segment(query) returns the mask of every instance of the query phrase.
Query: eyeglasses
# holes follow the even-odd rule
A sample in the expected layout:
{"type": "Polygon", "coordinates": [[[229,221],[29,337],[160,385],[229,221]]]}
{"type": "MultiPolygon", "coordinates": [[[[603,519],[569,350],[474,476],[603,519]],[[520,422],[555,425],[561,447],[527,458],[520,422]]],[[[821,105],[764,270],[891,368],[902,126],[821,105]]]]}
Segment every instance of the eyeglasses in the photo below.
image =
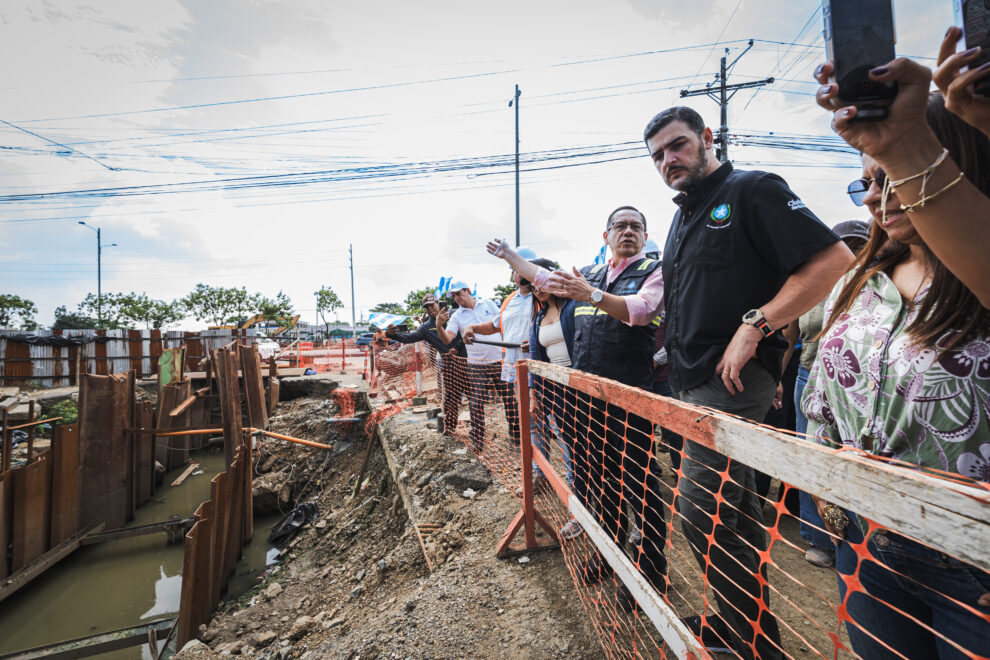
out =
{"type": "Polygon", "coordinates": [[[645,228],[643,224],[638,222],[617,222],[609,225],[607,230],[614,230],[620,233],[622,233],[629,229],[636,233],[641,233],[645,231],[645,228]]]}
{"type": "Polygon", "coordinates": [[[880,189],[883,189],[887,178],[883,168],[878,168],[875,178],[862,178],[852,181],[847,188],[847,193],[850,197],[852,202],[857,206],[863,206],[865,197],[871,185],[875,182],[880,189]]]}

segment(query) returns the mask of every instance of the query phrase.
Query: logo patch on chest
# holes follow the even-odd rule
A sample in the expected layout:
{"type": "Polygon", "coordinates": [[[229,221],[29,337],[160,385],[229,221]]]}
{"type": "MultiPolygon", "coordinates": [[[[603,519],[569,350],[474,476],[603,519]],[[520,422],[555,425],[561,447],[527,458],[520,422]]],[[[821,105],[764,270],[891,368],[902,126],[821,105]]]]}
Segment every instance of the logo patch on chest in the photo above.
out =
{"type": "Polygon", "coordinates": [[[710,220],[705,226],[710,229],[723,229],[727,227],[731,224],[731,214],[732,210],[730,204],[723,203],[713,208],[710,214],[710,220]]]}

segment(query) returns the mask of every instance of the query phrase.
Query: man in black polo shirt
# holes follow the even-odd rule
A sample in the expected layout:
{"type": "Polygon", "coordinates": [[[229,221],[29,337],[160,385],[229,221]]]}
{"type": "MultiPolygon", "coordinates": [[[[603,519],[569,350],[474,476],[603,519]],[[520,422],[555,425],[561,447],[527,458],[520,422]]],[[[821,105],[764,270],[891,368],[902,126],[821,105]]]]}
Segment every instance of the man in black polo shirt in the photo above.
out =
{"type": "Polygon", "coordinates": [[[424,341],[437,351],[440,370],[443,416],[438,430],[447,435],[452,435],[457,425],[460,403],[466,387],[466,348],[459,334],[450,345],[444,343],[437,330],[437,322],[446,323],[448,313],[445,306],[442,310],[434,293],[423,296],[422,304],[429,317],[415,330],[408,333],[400,333],[396,326],[390,326],[385,330],[388,337],[404,344],[414,343],[424,341]]]}
{"type": "MultiPolygon", "coordinates": [[[[720,163],[714,155],[712,133],[695,110],[676,106],[657,115],[648,124],[643,135],[652,158],[666,184],[680,193],[673,199],[679,207],[667,236],[663,264],[667,318],[665,339],[671,388],[681,400],[718,409],[758,422],[766,416],[779,380],[786,341],[778,331],[824,298],[854,259],[850,251],[804,204],[778,176],[766,172],[734,170],[731,163],[720,163]]],[[[766,548],[761,503],[756,493],[754,469],[687,440],[680,488],[683,531],[719,602],[720,616],[704,622],[743,658],[782,658],[777,622],[769,610],[769,589],[759,583],[767,574],[757,552],[766,548]],[[715,542],[709,545],[705,536],[713,533],[715,542]],[[722,475],[727,469],[729,479],[723,486],[722,475]]],[[[694,616],[688,624],[700,628],[702,622],[694,616]]]]}

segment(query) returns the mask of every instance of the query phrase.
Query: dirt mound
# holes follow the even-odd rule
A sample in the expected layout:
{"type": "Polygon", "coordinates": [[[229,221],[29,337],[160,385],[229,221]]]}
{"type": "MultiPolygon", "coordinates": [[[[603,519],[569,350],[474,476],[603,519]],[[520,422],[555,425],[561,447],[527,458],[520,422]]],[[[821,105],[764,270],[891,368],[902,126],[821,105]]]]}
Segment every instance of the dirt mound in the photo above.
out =
{"type": "Polygon", "coordinates": [[[282,552],[282,562],[237,601],[225,603],[199,637],[209,646],[190,647],[176,658],[215,658],[228,653],[258,658],[533,658],[598,658],[602,653],[558,551],[531,554],[525,559],[496,560],[494,546],[518,509],[518,501],[502,487],[469,488],[486,482],[486,471],[463,451],[463,446],[431,430],[423,416],[405,413],[390,420],[385,440],[394,458],[391,470],[378,438],[340,438],[321,421],[333,412],[327,401],[301,398],[280,406],[272,422],[281,432],[340,446],[339,453],[265,441],[256,463],[271,473],[292,472],[292,502],[315,501],[320,512],[282,552]],[[423,541],[434,570],[430,572],[406,506],[421,523],[428,521],[437,529],[423,541]]]}

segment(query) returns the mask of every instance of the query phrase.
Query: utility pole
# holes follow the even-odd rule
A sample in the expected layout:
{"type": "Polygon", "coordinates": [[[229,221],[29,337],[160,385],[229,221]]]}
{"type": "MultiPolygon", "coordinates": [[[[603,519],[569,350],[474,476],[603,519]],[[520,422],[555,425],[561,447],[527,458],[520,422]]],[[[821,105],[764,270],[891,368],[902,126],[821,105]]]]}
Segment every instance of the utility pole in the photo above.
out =
{"type": "Polygon", "coordinates": [[[727,66],[726,62],[729,49],[725,49],[720,65],[720,74],[716,77],[719,84],[717,97],[711,83],[702,88],[681,90],[680,97],[706,95],[720,105],[720,124],[716,141],[718,145],[718,157],[721,162],[728,162],[728,103],[738,90],[742,89],[760,87],[774,82],[773,76],[763,80],[732,84],[728,84],[727,78],[728,72],[753,45],[753,41],[751,38],[746,49],[727,66]]]}
{"type": "Polygon", "coordinates": [[[520,146],[519,133],[519,101],[521,94],[518,84],[516,84],[513,99],[509,101],[509,106],[515,108],[515,245],[521,245],[520,232],[520,173],[519,150],[520,146]]]}
{"type": "MultiPolygon", "coordinates": [[[[103,324],[102,313],[102,297],[101,274],[101,258],[103,245],[101,241],[101,227],[92,227],[82,220],[77,223],[93,230],[97,233],[97,253],[98,257],[97,261],[98,269],[98,286],[97,309],[97,318],[98,326],[102,328],[103,324]]],[[[112,247],[117,246],[117,243],[111,243],[105,247],[112,247]]]]}
{"type": "Polygon", "coordinates": [[[352,338],[356,336],[356,308],[354,288],[354,274],[353,251],[353,245],[350,243],[349,248],[350,276],[351,282],[352,308],[352,338]]]}

